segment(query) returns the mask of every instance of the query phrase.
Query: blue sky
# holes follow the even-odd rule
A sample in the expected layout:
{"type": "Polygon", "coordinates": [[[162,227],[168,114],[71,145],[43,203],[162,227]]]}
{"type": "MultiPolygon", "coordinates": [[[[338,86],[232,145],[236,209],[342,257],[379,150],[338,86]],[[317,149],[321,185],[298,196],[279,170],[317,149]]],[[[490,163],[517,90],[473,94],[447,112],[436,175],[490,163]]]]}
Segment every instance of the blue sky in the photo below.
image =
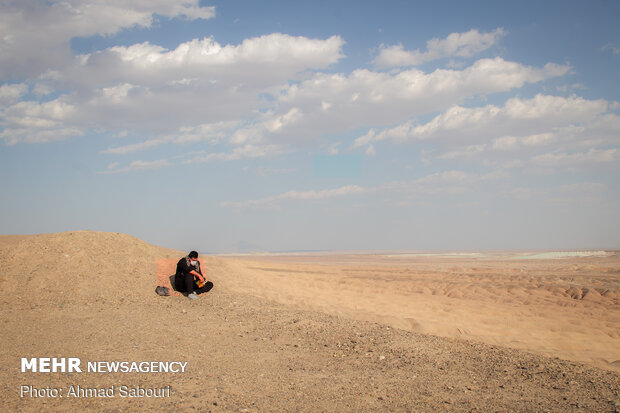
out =
{"type": "Polygon", "coordinates": [[[612,1],[562,2],[380,2],[132,1],[26,1],[4,1],[0,6],[0,183],[4,196],[0,208],[0,232],[22,234],[86,229],[129,233],[157,245],[208,252],[315,250],[388,250],[569,249],[620,248],[620,115],[620,3],[612,1]]]}

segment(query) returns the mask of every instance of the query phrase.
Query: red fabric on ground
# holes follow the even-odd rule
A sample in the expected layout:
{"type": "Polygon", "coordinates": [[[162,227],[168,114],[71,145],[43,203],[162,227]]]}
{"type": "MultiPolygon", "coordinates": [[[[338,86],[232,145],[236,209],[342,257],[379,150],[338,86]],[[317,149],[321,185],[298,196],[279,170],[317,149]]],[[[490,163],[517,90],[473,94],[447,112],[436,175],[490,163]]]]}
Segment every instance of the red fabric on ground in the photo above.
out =
{"type": "Polygon", "coordinates": [[[173,258],[169,259],[158,259],[156,263],[156,286],[164,286],[170,289],[170,296],[183,296],[180,292],[175,291],[170,282],[170,277],[173,276],[172,281],[174,281],[174,275],[176,271],[176,265],[178,261],[178,258],[173,258]]]}

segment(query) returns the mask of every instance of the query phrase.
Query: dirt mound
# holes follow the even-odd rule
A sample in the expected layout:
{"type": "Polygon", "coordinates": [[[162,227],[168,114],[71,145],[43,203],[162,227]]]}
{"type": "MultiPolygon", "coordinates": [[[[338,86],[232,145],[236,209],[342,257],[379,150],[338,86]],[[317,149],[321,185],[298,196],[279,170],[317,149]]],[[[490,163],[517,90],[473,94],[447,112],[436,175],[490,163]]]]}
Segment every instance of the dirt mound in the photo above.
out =
{"type": "Polygon", "coordinates": [[[0,280],[3,291],[15,294],[23,300],[54,300],[61,296],[65,300],[106,299],[123,297],[127,299],[137,299],[153,292],[144,287],[154,283],[155,265],[158,258],[180,256],[180,252],[151,245],[137,238],[124,234],[87,231],[76,231],[53,234],[43,234],[28,236],[0,236],[0,266],[3,270],[0,280]]]}

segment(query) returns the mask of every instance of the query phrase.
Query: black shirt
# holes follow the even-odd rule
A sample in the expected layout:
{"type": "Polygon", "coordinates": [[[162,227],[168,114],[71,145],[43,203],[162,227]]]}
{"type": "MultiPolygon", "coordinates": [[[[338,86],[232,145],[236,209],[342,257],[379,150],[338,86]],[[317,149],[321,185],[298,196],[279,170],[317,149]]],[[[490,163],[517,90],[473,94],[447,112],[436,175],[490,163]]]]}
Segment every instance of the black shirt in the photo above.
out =
{"type": "Polygon", "coordinates": [[[195,266],[190,263],[191,260],[187,256],[180,259],[177,264],[175,277],[182,277],[190,273],[190,271],[194,271],[202,275],[199,262],[196,259],[197,263],[195,266]]]}

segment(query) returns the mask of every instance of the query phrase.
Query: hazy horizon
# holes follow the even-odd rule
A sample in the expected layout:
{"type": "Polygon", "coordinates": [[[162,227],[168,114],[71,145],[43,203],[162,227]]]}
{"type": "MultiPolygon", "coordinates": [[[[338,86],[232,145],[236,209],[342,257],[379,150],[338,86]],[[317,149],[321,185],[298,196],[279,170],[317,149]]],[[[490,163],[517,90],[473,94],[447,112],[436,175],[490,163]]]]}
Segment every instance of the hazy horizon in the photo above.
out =
{"type": "MultiPolygon", "coordinates": [[[[487,254],[491,255],[510,254],[535,254],[549,252],[620,252],[620,247],[607,247],[603,246],[579,248],[529,248],[525,247],[521,248],[505,249],[500,248],[480,249],[402,249],[358,249],[354,250],[344,249],[318,249],[296,250],[265,250],[248,248],[244,249],[239,248],[235,250],[206,250],[192,246],[181,248],[176,246],[152,243],[157,246],[184,251],[196,250],[203,255],[242,256],[280,255],[311,254],[321,255],[354,254],[365,255],[365,254],[388,255],[415,255],[419,256],[428,255],[482,255],[487,254]]],[[[13,233],[9,234],[0,234],[0,237],[39,235],[49,234],[51,233],[32,233],[24,234],[13,233]]],[[[93,231],[92,230],[68,230],[57,233],[68,232],[93,231]]],[[[125,235],[136,236],[131,234],[125,235]]]]}

